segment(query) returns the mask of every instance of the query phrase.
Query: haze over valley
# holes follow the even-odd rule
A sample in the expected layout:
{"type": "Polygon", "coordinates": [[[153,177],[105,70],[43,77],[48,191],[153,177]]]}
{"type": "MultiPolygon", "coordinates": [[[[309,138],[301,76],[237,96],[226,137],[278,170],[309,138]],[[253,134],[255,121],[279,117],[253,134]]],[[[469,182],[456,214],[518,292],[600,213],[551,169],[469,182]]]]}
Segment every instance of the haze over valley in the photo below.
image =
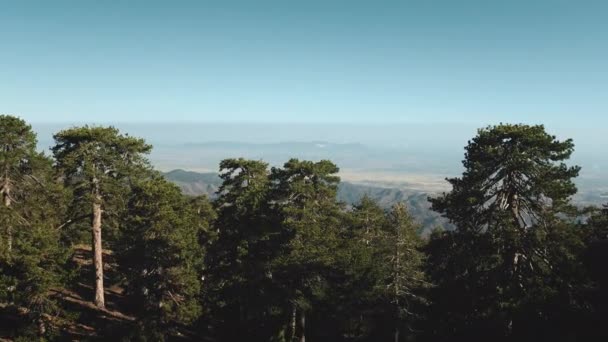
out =
{"type": "MultiPolygon", "coordinates": [[[[281,166],[291,158],[310,160],[328,159],[339,165],[341,181],[372,188],[389,189],[414,194],[436,194],[451,190],[444,178],[458,176],[462,171],[465,144],[483,125],[468,123],[409,123],[385,124],[291,123],[219,123],[215,122],[125,123],[109,123],[134,136],[141,136],[154,145],[150,158],[155,167],[164,172],[178,169],[203,173],[217,173],[220,160],[240,157],[268,162],[272,166],[281,166]]],[[[605,202],[608,191],[608,159],[602,153],[601,129],[586,126],[585,135],[558,125],[554,125],[559,139],[573,138],[576,146],[574,156],[568,163],[582,166],[581,174],[575,181],[580,191],[573,199],[580,205],[598,205],[605,202]]],[[[52,145],[52,133],[78,123],[34,123],[33,127],[39,134],[40,150],[52,145]]]]}
{"type": "MultiPolygon", "coordinates": [[[[348,205],[356,205],[364,195],[368,196],[387,209],[396,203],[405,202],[416,221],[421,224],[421,233],[426,236],[436,227],[451,229],[446,220],[431,210],[428,198],[451,190],[445,178],[461,175],[465,144],[478,128],[471,124],[425,124],[417,123],[388,125],[240,123],[113,123],[117,127],[131,135],[143,137],[154,145],[150,158],[153,165],[189,195],[206,195],[214,199],[221,182],[218,171],[220,161],[227,158],[244,158],[264,161],[278,168],[291,158],[306,160],[330,160],[340,167],[341,182],[337,198],[348,205]]],[[[582,166],[581,174],[575,181],[579,190],[572,200],[580,207],[604,204],[608,198],[608,161],[601,156],[599,150],[593,147],[597,137],[591,134],[579,137],[581,150],[576,150],[570,163],[582,166]]],[[[39,149],[52,145],[52,133],[71,124],[33,124],[40,136],[39,149]]]]}

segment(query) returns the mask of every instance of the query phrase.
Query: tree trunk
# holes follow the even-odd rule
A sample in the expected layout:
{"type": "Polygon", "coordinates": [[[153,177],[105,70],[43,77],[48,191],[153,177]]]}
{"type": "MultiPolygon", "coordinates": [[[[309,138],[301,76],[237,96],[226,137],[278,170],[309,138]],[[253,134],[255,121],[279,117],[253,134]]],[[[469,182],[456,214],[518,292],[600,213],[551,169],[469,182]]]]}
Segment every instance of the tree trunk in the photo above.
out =
{"type": "Polygon", "coordinates": [[[402,238],[400,229],[397,229],[395,249],[395,258],[394,281],[394,300],[397,312],[397,325],[395,328],[394,338],[395,338],[394,342],[399,342],[399,337],[400,333],[398,325],[399,323],[399,306],[400,302],[399,298],[400,292],[400,283],[401,285],[400,274],[401,270],[400,265],[402,254],[400,250],[400,246],[402,238]]]}
{"type": "Polygon", "coordinates": [[[297,306],[293,303],[292,314],[290,319],[289,332],[289,342],[293,342],[295,341],[296,333],[296,324],[297,310],[297,306]]]}
{"type": "Polygon", "coordinates": [[[95,273],[95,305],[99,308],[104,308],[105,306],[103,275],[102,244],[101,228],[102,222],[102,210],[99,196],[96,196],[93,206],[92,234],[93,242],[93,265],[95,273]]]}
{"type": "Polygon", "coordinates": [[[44,320],[41,316],[37,321],[38,325],[38,334],[41,338],[42,337],[46,334],[46,325],[44,320]]]}
{"type": "MultiPolygon", "coordinates": [[[[6,208],[9,208],[12,204],[10,193],[11,192],[9,180],[7,177],[5,180],[5,184],[2,190],[3,198],[3,203],[6,208]]],[[[7,226],[7,249],[9,253],[12,251],[12,244],[13,240],[12,233],[12,228],[9,223],[7,226]]]]}
{"type": "Polygon", "coordinates": [[[305,342],[306,338],[305,339],[306,329],[306,314],[304,310],[300,310],[300,316],[298,321],[299,329],[299,336],[300,334],[299,342],[305,342]]]}

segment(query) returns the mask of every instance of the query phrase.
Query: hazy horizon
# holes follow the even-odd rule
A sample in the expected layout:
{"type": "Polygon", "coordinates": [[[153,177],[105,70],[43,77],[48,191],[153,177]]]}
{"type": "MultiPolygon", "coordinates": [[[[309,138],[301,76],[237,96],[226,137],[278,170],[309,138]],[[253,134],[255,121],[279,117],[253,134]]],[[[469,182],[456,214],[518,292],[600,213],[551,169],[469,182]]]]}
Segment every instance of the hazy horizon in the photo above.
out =
{"type": "Polygon", "coordinates": [[[607,2],[555,0],[525,1],[398,1],[366,2],[313,0],[299,3],[269,0],[212,3],[196,1],[94,2],[59,1],[27,1],[7,3],[0,13],[0,37],[3,49],[0,59],[0,113],[16,115],[33,124],[44,149],[52,144],[52,132],[77,124],[111,124],[156,146],[151,159],[162,167],[216,168],[218,159],[234,156],[258,158],[277,163],[293,152],[243,146],[195,148],[191,145],[213,142],[272,143],[306,142],[355,143],[365,145],[365,151],[328,151],[300,148],[294,156],[332,159],[349,171],[400,172],[404,174],[459,175],[465,146],[479,128],[502,123],[542,124],[560,140],[572,138],[577,146],[570,163],[582,165],[581,178],[605,181],[608,168],[606,129],[608,125],[608,87],[607,2]]]}
{"type": "MultiPolygon", "coordinates": [[[[133,136],[141,137],[155,146],[150,158],[155,166],[164,171],[175,169],[217,172],[220,159],[232,157],[242,157],[265,160],[276,167],[292,157],[311,159],[330,159],[337,163],[349,180],[382,180],[386,183],[402,182],[423,177],[427,182],[438,182],[447,176],[458,176],[462,171],[461,161],[464,156],[464,148],[468,141],[475,136],[477,129],[487,126],[458,123],[434,124],[414,123],[365,125],[348,123],[342,124],[310,123],[304,124],[282,123],[214,123],[210,122],[178,123],[115,123],[104,123],[112,125],[133,136]],[[361,144],[361,149],[356,146],[350,149],[318,149],[313,145],[294,148],[289,143],[308,143],[325,142],[335,144],[361,144]],[[277,145],[274,149],[264,144],[277,145]]],[[[569,164],[583,166],[578,182],[584,190],[596,188],[601,191],[608,189],[608,159],[603,157],[601,148],[595,144],[593,135],[569,136],[548,125],[546,130],[561,140],[573,137],[576,148],[569,164]]],[[[45,150],[52,145],[52,134],[61,129],[84,123],[34,123],[32,128],[39,133],[40,148],[45,150]]],[[[598,128],[598,138],[602,132],[598,128]]]]}

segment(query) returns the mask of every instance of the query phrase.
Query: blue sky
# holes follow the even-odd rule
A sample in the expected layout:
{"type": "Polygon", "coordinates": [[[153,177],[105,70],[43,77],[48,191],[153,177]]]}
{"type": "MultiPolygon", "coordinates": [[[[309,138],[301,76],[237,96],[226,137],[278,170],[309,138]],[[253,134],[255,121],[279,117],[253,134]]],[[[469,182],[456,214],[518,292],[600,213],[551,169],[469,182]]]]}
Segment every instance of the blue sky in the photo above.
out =
{"type": "Polygon", "coordinates": [[[32,122],[201,121],[246,122],[338,122],[388,124],[395,122],[441,123],[454,122],[481,125],[499,122],[541,122],[562,127],[607,126],[608,120],[608,1],[519,0],[441,1],[126,1],[0,1],[0,113],[16,114],[32,122]]]}

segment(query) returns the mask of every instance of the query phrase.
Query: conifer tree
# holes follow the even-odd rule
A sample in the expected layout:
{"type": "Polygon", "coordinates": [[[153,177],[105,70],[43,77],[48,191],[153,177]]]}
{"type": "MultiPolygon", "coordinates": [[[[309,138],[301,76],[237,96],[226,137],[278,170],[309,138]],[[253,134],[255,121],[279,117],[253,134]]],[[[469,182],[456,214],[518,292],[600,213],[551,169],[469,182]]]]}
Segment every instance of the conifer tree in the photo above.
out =
{"type": "Polygon", "coordinates": [[[382,236],[382,230],[386,225],[386,212],[372,199],[366,195],[361,198],[358,204],[355,205],[351,213],[351,220],[350,231],[353,235],[349,237],[365,246],[372,246],[382,236]]]}
{"type": "Polygon", "coordinates": [[[64,265],[68,254],[67,249],[60,242],[64,195],[61,186],[55,182],[51,160],[35,150],[37,142],[31,127],[22,120],[11,116],[0,116],[0,187],[4,202],[0,207],[0,237],[2,241],[0,245],[0,301],[14,305],[17,309],[24,309],[30,322],[34,326],[33,335],[43,339],[49,332],[48,325],[48,315],[60,312],[50,290],[61,285],[64,265]]]}
{"type": "Polygon", "coordinates": [[[426,301],[425,294],[428,283],[424,274],[424,258],[421,249],[422,241],[418,234],[419,227],[410,216],[404,204],[397,203],[388,212],[368,197],[364,196],[348,215],[349,227],[343,237],[342,245],[336,252],[341,264],[340,268],[346,273],[345,282],[331,285],[337,287],[335,296],[339,296],[345,303],[333,306],[345,311],[342,316],[349,318],[351,330],[346,332],[347,336],[355,336],[364,340],[408,340],[415,336],[414,329],[421,320],[420,314],[426,301]]]}
{"type": "Polygon", "coordinates": [[[271,309],[274,305],[275,297],[271,289],[273,285],[271,263],[273,256],[277,251],[277,246],[273,245],[277,238],[276,229],[269,207],[269,194],[270,186],[268,165],[264,162],[244,159],[224,159],[220,164],[220,176],[223,182],[218,192],[218,197],[215,203],[218,215],[216,224],[217,230],[217,239],[210,245],[207,257],[209,282],[210,287],[206,291],[217,318],[218,332],[223,339],[234,339],[239,337],[235,333],[241,334],[246,333],[253,339],[267,340],[272,333],[272,322],[271,309]]]}
{"type": "Polygon", "coordinates": [[[391,309],[390,315],[394,323],[394,342],[402,341],[402,328],[407,327],[411,332],[415,320],[419,319],[416,312],[418,306],[426,302],[421,291],[428,286],[423,270],[424,258],[420,249],[422,242],[418,234],[419,226],[414,223],[404,204],[399,203],[394,205],[388,215],[388,222],[380,243],[381,257],[379,265],[383,265],[384,272],[376,287],[380,292],[381,297],[385,299],[391,309]]]}
{"type": "Polygon", "coordinates": [[[608,339],[608,333],[605,328],[608,323],[608,272],[606,272],[606,261],[608,258],[608,204],[604,204],[601,208],[594,208],[591,216],[586,224],[588,234],[587,239],[587,246],[585,256],[585,265],[589,273],[590,278],[593,282],[592,291],[592,303],[593,315],[589,320],[592,324],[590,331],[595,340],[600,341],[608,339]]]}
{"type": "MultiPolygon", "coordinates": [[[[32,164],[39,156],[36,150],[36,136],[29,125],[24,121],[14,116],[0,115],[0,196],[2,200],[1,205],[9,211],[17,196],[24,196],[22,187],[28,180],[32,181],[32,164]]],[[[9,253],[12,249],[14,224],[9,221],[10,215],[3,215],[3,234],[2,249],[9,253]]]]}
{"type": "Polygon", "coordinates": [[[604,204],[599,208],[593,208],[593,211],[588,222],[589,228],[590,226],[591,240],[608,240],[608,204],[604,204]]]}
{"type": "Polygon", "coordinates": [[[578,176],[581,167],[569,167],[562,162],[568,159],[574,150],[574,145],[571,139],[561,141],[546,133],[543,126],[511,125],[500,125],[480,129],[477,136],[467,145],[464,163],[465,171],[462,177],[448,179],[454,190],[431,201],[434,209],[444,214],[453,222],[458,224],[460,230],[468,229],[477,230],[488,228],[505,217],[498,214],[507,213],[513,225],[522,229],[543,223],[554,214],[568,209],[570,197],[577,191],[572,179],[578,176]]]}
{"type": "Polygon", "coordinates": [[[112,214],[117,215],[118,206],[124,205],[130,177],[142,176],[142,170],[146,170],[150,167],[143,155],[150,152],[151,146],[146,144],[143,139],[135,138],[120,134],[116,128],[110,127],[94,127],[84,126],[65,130],[53,135],[56,142],[53,151],[57,165],[64,178],[66,185],[73,191],[73,207],[91,217],[93,264],[95,275],[94,287],[95,291],[95,305],[100,308],[105,307],[102,250],[102,229],[104,218],[112,214]]]}
{"type": "Polygon", "coordinates": [[[384,276],[384,271],[382,267],[386,262],[381,246],[385,229],[388,225],[386,210],[382,208],[366,194],[345,216],[345,229],[340,233],[339,248],[334,252],[341,277],[332,279],[332,293],[327,304],[331,309],[343,329],[342,335],[355,336],[362,339],[381,338],[377,322],[387,320],[380,309],[384,300],[380,298],[378,289],[380,281],[384,276]]]}
{"type": "MultiPolygon", "coordinates": [[[[433,209],[447,217],[457,228],[456,232],[436,235],[429,245],[431,273],[437,286],[436,295],[445,300],[434,300],[446,306],[434,308],[433,312],[443,312],[450,315],[450,336],[473,333],[502,338],[516,336],[530,332],[535,323],[551,320],[556,310],[547,308],[548,303],[563,305],[560,314],[576,306],[568,304],[576,302],[576,266],[581,247],[580,236],[566,219],[575,212],[570,204],[570,197],[577,191],[572,179],[578,175],[580,167],[569,167],[564,163],[574,151],[574,145],[571,140],[560,141],[546,133],[543,126],[511,125],[499,125],[478,130],[478,135],[467,145],[464,163],[465,170],[462,177],[448,179],[453,188],[451,192],[431,200],[433,209]]],[[[436,320],[445,322],[445,317],[436,320]]]]}
{"type": "Polygon", "coordinates": [[[210,204],[203,199],[190,200],[184,197],[176,186],[159,177],[149,180],[139,181],[133,187],[126,213],[126,220],[116,247],[118,263],[126,279],[126,292],[130,300],[130,309],[136,313],[139,320],[138,339],[146,338],[156,341],[164,341],[172,334],[178,325],[189,325],[200,316],[202,310],[199,295],[201,291],[204,262],[204,245],[208,236],[213,218],[210,204]]]}
{"type": "Polygon", "coordinates": [[[315,162],[291,159],[281,169],[273,168],[271,178],[273,182],[273,201],[280,215],[284,240],[281,254],[276,259],[276,276],[286,289],[287,295],[291,309],[287,337],[291,340],[306,341],[306,314],[311,309],[313,302],[323,296],[327,276],[335,267],[335,252],[339,245],[338,238],[343,207],[336,201],[337,186],[340,178],[335,174],[339,171],[337,166],[326,160],[315,162]]]}

